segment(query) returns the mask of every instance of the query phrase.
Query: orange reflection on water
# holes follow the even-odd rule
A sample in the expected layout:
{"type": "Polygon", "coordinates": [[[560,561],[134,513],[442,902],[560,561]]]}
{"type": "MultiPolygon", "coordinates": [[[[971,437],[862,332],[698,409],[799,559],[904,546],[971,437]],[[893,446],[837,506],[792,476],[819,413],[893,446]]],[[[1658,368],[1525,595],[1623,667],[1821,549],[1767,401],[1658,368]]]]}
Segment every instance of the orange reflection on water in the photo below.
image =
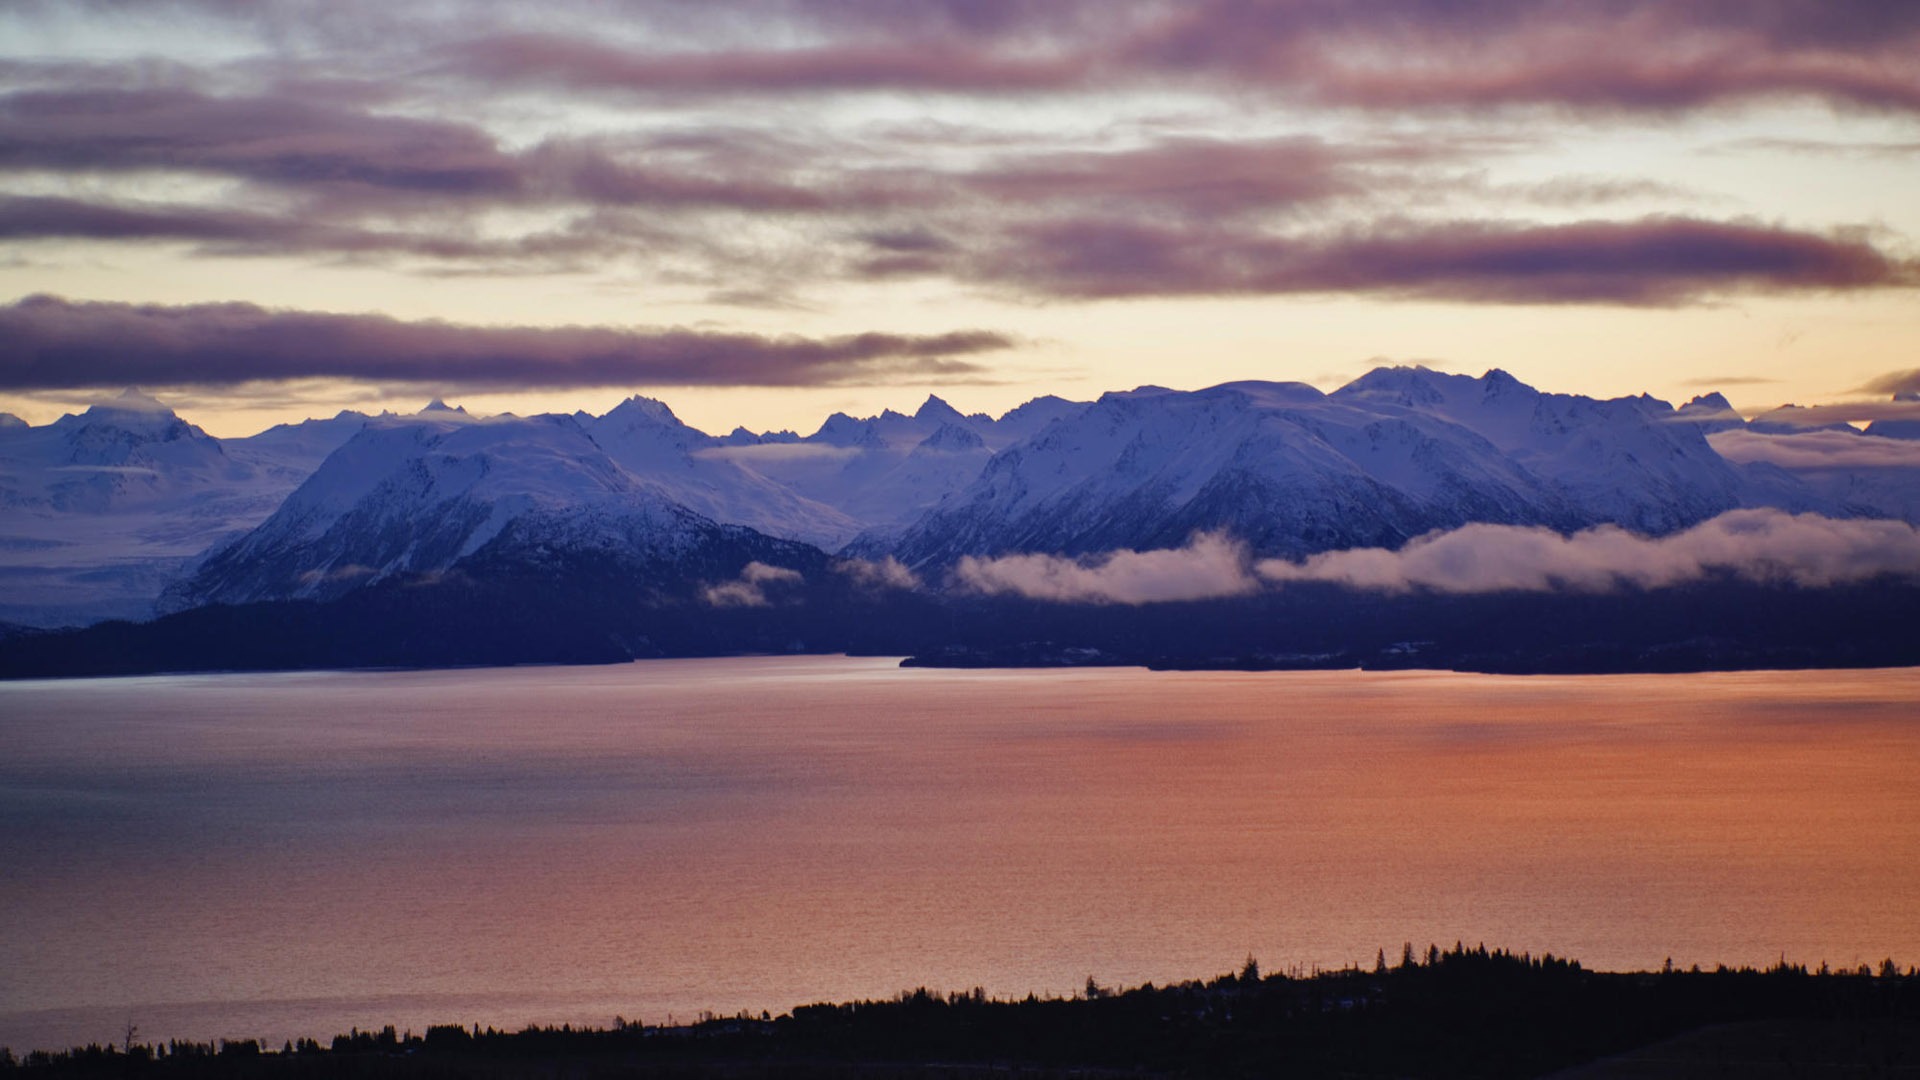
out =
{"type": "Polygon", "coordinates": [[[189,1002],[179,1034],[204,1039],[238,1016],[262,1017],[230,1035],[328,1034],[351,1023],[605,1021],[889,994],[919,984],[1010,994],[1213,975],[1255,954],[1271,969],[1371,962],[1376,950],[1459,940],[1567,955],[1610,969],[1675,963],[1920,962],[1920,672],[1886,671],[1559,678],[1402,673],[941,672],[844,657],[664,662],[586,669],[202,677],[6,685],[0,861],[17,871],[2,882],[0,1043],[33,1007],[66,1007],[63,1023],[124,1023],[129,1006],[189,1002]]]}

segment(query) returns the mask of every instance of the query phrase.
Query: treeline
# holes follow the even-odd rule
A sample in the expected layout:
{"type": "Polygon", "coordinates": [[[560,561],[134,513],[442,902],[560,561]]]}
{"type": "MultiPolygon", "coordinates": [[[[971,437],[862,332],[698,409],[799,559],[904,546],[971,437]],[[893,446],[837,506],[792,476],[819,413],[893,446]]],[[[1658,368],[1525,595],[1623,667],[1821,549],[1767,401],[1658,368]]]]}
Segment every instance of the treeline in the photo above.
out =
{"type": "MultiPolygon", "coordinates": [[[[887,1000],[801,1006],[785,1016],[704,1017],[696,1023],[663,1027],[618,1019],[608,1028],[530,1028],[514,1032],[446,1025],[418,1034],[393,1029],[284,1043],[276,1052],[254,1040],[147,1045],[129,1033],[122,1043],[16,1056],[0,1050],[0,1074],[28,1077],[274,1078],[765,1077],[1267,1077],[1272,1076],[1533,1077],[1714,1025],[1749,1025],[1773,1040],[1765,1050],[1792,1069],[1842,1067],[1868,1075],[1893,1075],[1920,1063],[1920,972],[1892,963],[1837,972],[1783,962],[1769,969],[1675,969],[1628,974],[1591,972],[1572,960],[1457,945],[1449,950],[1404,948],[1394,963],[1383,952],[1369,969],[1263,974],[1256,963],[1212,980],[1114,990],[1091,980],[1071,998],[993,999],[980,990],[940,993],[921,988],[887,1000]],[[1817,1032],[1816,1047],[1780,1041],[1782,1032],[1817,1032]]],[[[1749,1056],[1718,1063],[1722,1073],[1749,1076],[1765,1063],[1749,1056]]]]}

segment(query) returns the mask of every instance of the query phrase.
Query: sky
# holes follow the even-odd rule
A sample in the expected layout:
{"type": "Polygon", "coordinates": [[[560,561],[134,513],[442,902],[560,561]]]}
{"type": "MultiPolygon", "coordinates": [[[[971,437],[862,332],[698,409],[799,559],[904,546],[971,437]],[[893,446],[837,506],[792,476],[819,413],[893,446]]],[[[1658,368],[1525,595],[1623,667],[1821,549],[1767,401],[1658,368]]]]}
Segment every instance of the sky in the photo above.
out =
{"type": "Polygon", "coordinates": [[[1749,413],[1787,402],[1849,408],[1920,384],[1920,5],[1872,0],[1187,0],[548,0],[544,3],[177,0],[15,0],[0,9],[0,408],[39,424],[136,384],[219,436],[350,408],[411,410],[437,395],[481,412],[602,411],[634,392],[662,398],[696,427],[813,430],[829,412],[910,411],[930,393],[993,414],[1045,393],[1082,399],[1148,383],[1189,390],[1236,379],[1301,380],[1329,390],[1384,362],[1475,374],[1497,366],[1544,390],[1684,399],[1717,389],[1749,413]]]}

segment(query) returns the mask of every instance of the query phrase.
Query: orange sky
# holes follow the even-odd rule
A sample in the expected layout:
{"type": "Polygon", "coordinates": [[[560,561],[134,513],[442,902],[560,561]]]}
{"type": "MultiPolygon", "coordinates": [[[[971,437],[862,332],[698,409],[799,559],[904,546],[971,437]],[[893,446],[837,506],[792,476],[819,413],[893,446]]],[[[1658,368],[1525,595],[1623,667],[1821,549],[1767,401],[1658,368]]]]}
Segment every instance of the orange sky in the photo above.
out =
{"type": "Polygon", "coordinates": [[[830,412],[913,408],[931,391],[967,410],[998,412],[1044,392],[1083,398],[1148,382],[1188,389],[1247,377],[1337,385],[1384,360],[1476,373],[1498,366],[1545,390],[1682,399],[1719,389],[1742,409],[1863,399],[1868,384],[1920,367],[1914,238],[1920,228],[1920,14],[1881,3],[1447,5],[1417,0],[1219,0],[1180,6],[991,0],[555,3],[534,18],[487,5],[231,5],[182,0],[151,5],[25,2],[0,16],[0,408],[40,423],[136,381],[218,435],[352,407],[413,409],[437,392],[479,411],[603,410],[631,392],[661,397],[697,427],[812,430],[830,412]]]}

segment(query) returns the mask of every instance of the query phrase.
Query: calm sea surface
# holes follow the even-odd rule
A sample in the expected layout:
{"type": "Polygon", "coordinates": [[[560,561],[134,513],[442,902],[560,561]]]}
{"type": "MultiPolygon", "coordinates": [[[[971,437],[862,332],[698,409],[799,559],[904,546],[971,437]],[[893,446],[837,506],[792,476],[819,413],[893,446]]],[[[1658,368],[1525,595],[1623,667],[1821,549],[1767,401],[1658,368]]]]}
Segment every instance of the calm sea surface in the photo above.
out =
{"type": "Polygon", "coordinates": [[[775,658],[442,672],[227,675],[0,684],[0,1042],[18,1050],[118,1038],[131,1021],[142,1039],[319,1036],[381,1024],[663,1021],[932,987],[1018,994],[1215,975],[1254,955],[1270,970],[1338,966],[1454,940],[1566,955],[1603,968],[1776,961],[1920,963],[1920,670],[1517,678],[1429,673],[1151,673],[1136,670],[983,672],[901,670],[885,659],[775,658]]]}

